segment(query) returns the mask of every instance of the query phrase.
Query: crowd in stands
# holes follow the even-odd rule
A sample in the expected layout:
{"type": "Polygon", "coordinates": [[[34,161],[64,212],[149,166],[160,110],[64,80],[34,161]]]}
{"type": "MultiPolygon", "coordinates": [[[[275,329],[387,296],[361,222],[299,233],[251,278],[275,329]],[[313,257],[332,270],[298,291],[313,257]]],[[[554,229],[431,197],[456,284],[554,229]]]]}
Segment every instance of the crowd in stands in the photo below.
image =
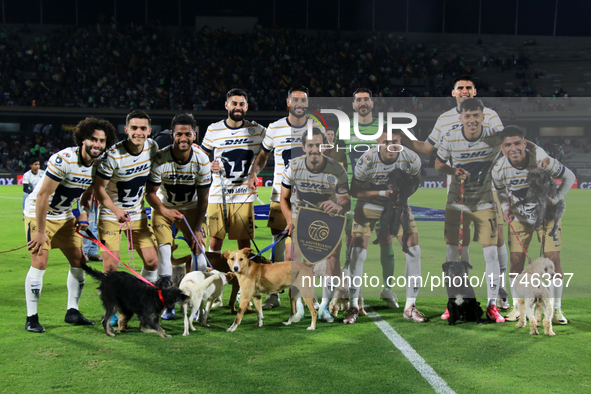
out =
{"type": "MultiPolygon", "coordinates": [[[[155,26],[122,25],[113,23],[86,27],[67,26],[24,43],[20,33],[9,33],[4,30],[0,36],[0,105],[19,106],[168,109],[202,110],[223,108],[226,93],[230,88],[238,86],[246,89],[251,96],[251,110],[284,110],[285,91],[295,84],[309,86],[312,97],[349,97],[357,87],[368,87],[377,95],[385,97],[408,95],[434,97],[449,95],[449,81],[456,75],[475,72],[474,65],[466,64],[460,55],[443,57],[438,55],[436,47],[428,48],[421,44],[410,44],[404,38],[393,33],[359,32],[355,33],[321,32],[311,36],[291,30],[258,27],[251,33],[235,34],[222,30],[178,30],[174,32],[155,26]]],[[[502,67],[506,62],[489,58],[487,65],[502,67]]]]}

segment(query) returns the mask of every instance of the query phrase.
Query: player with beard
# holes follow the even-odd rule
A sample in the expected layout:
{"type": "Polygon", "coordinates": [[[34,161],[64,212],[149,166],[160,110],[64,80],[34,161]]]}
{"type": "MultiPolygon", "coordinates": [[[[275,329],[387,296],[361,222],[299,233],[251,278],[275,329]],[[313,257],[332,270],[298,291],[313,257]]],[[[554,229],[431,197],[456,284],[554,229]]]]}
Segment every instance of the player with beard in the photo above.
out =
{"type": "MultiPolygon", "coordinates": [[[[282,179],[282,186],[280,206],[287,223],[286,230],[292,235],[292,225],[299,207],[313,207],[335,214],[347,212],[350,207],[350,197],[348,193],[348,179],[347,174],[342,166],[334,160],[321,154],[321,146],[326,144],[326,138],[321,129],[316,127],[310,133],[306,131],[302,137],[303,150],[305,155],[292,159],[284,171],[282,179]]],[[[330,279],[324,281],[322,302],[318,311],[318,318],[329,323],[334,321],[328,310],[329,303],[332,298],[334,290],[330,279]]],[[[328,278],[339,276],[341,272],[338,256],[340,241],[335,250],[326,260],[327,264],[326,271],[328,278]]],[[[295,247],[293,259],[299,259],[299,251],[295,247]]],[[[304,315],[298,309],[298,315],[304,315]]]]}
{"type": "Polygon", "coordinates": [[[115,128],[107,121],[95,118],[88,118],[78,123],[74,132],[73,137],[76,147],[66,148],[51,156],[48,162],[48,168],[40,181],[26,200],[25,211],[25,228],[29,250],[31,255],[31,266],[25,280],[25,290],[27,313],[25,329],[30,332],[41,333],[45,331],[38,318],[37,307],[43,284],[43,278],[48,262],[48,249],[59,248],[70,264],[67,280],[68,298],[65,322],[77,325],[93,325],[78,311],[78,304],[84,285],[84,272],[81,267],[81,262],[85,261],[82,239],[75,231],[77,224],[82,231],[88,229],[88,215],[92,193],[89,188],[96,170],[95,161],[116,139],[115,128]],[[72,203],[79,198],[82,211],[79,217],[75,220],[72,210],[72,203]]]}
{"type": "MultiPolygon", "coordinates": [[[[373,113],[374,103],[372,99],[372,91],[366,88],[358,88],[353,95],[354,100],[352,104],[353,110],[358,114],[358,127],[360,134],[371,136],[376,136],[380,126],[378,118],[373,117],[373,113]]],[[[391,243],[387,245],[380,245],[380,258],[384,288],[379,296],[385,299],[388,308],[398,308],[397,298],[395,294],[388,285],[388,278],[393,277],[395,264],[393,244],[391,243]]],[[[353,171],[359,159],[365,152],[361,151],[358,152],[353,149],[355,145],[360,144],[372,147],[377,145],[377,140],[362,140],[352,132],[350,140],[345,141],[338,139],[338,132],[337,135],[337,149],[348,152],[353,171]]],[[[348,221],[346,231],[346,239],[347,245],[350,249],[352,238],[352,221],[348,221]]],[[[351,119],[351,130],[354,126],[354,119],[351,119]]],[[[376,230],[379,231],[379,221],[376,230]]],[[[383,129],[385,132],[385,125],[383,125],[383,129]]]]}
{"type": "MultiPolygon", "coordinates": [[[[105,152],[102,158],[93,184],[95,197],[100,202],[98,231],[101,242],[116,256],[120,256],[121,230],[126,222],[130,222],[134,249],[138,252],[143,262],[141,275],[154,284],[158,278],[158,255],[156,247],[156,241],[144,207],[145,186],[149,175],[153,159],[158,149],[158,145],[148,137],[151,133],[151,120],[146,112],[139,110],[135,110],[127,114],[125,132],[128,138],[119,142],[105,152]]],[[[104,272],[117,270],[118,260],[109,254],[103,254],[103,268],[104,272]]],[[[111,320],[112,326],[117,322],[115,314],[111,320]]]]}
{"type": "MultiPolygon", "coordinates": [[[[290,88],[286,102],[289,109],[289,115],[269,125],[259,153],[253,165],[248,185],[250,189],[256,190],[258,186],[258,180],[257,176],[267,163],[270,154],[274,149],[274,174],[269,216],[267,227],[271,228],[274,241],[285,228],[287,223],[281,211],[280,201],[282,173],[291,159],[301,156],[303,152],[301,145],[303,133],[307,130],[308,118],[305,111],[308,106],[308,89],[303,86],[290,88]]],[[[282,261],[291,260],[291,247],[286,249],[284,240],[275,245],[272,261],[282,261]]],[[[269,295],[263,304],[261,309],[268,310],[280,306],[279,292],[269,295]]]]}
{"type": "MultiPolygon", "coordinates": [[[[495,165],[492,171],[492,176],[498,197],[501,203],[505,220],[512,225],[519,238],[520,243],[512,230],[509,233],[510,261],[510,278],[511,292],[513,296],[513,307],[505,317],[506,321],[517,321],[520,315],[513,287],[516,276],[524,270],[525,254],[521,245],[527,250],[535,231],[544,246],[544,255],[554,262],[557,277],[562,279],[563,271],[561,264],[560,254],[562,239],[561,224],[553,236],[548,235],[554,226],[554,220],[546,219],[538,230],[533,229],[537,218],[531,213],[535,211],[535,204],[528,204],[521,206],[516,205],[525,198],[529,191],[528,174],[531,170],[539,167],[539,151],[526,149],[525,131],[518,126],[508,126],[501,134],[502,141],[501,148],[504,155],[495,165]]],[[[558,161],[552,158],[548,158],[548,164],[544,168],[553,178],[557,178],[562,181],[558,190],[558,195],[548,203],[548,209],[563,199],[576,180],[574,173],[558,161]]],[[[554,308],[553,323],[563,325],[568,323],[561,309],[561,302],[563,290],[563,282],[552,281],[553,288],[554,308]]]]}
{"type": "MultiPolygon", "coordinates": [[[[182,231],[184,237],[192,243],[191,248],[195,256],[200,253],[198,245],[194,241],[194,237],[203,245],[203,236],[200,230],[205,218],[208,202],[208,196],[211,183],[211,171],[209,159],[201,149],[192,145],[196,137],[195,129],[196,123],[191,113],[179,113],[173,119],[171,125],[173,144],[161,150],[156,154],[147,183],[146,199],[153,209],[152,222],[158,246],[159,261],[158,270],[160,277],[172,277],[171,246],[173,242],[172,223],[182,231]],[[183,216],[187,218],[190,228],[186,226],[183,216]]],[[[165,309],[162,315],[164,320],[174,319],[175,311],[173,306],[165,309]]],[[[197,262],[193,262],[193,267],[197,267],[197,262]]]]}
{"type": "Polygon", "coordinates": [[[254,193],[248,188],[249,175],[253,161],[259,152],[265,133],[265,128],[253,121],[244,120],[248,107],[248,98],[247,93],[240,89],[231,89],[227,94],[225,107],[228,112],[228,118],[212,124],[207,129],[201,147],[208,154],[213,154],[214,159],[211,164],[213,179],[207,211],[207,220],[209,229],[210,241],[209,248],[211,252],[221,253],[224,239],[227,233],[229,239],[237,240],[239,249],[250,247],[250,239],[254,238],[254,208],[253,203],[256,197],[254,193]]]}
{"type": "MultiPolygon", "coordinates": [[[[440,115],[437,120],[434,127],[426,141],[411,140],[407,137],[403,135],[402,143],[416,152],[428,156],[434,151],[439,148],[443,134],[448,131],[457,129],[463,127],[459,117],[461,116],[460,106],[465,100],[477,96],[477,91],[473,79],[470,75],[461,75],[454,79],[453,84],[453,88],[451,95],[456,99],[456,106],[440,115]]],[[[508,255],[503,232],[503,219],[501,210],[495,193],[493,193],[497,214],[498,233],[497,236],[497,251],[500,265],[501,275],[504,276],[507,270],[508,260],[508,255]]],[[[503,129],[503,125],[501,119],[495,111],[489,108],[485,107],[483,111],[484,118],[482,122],[483,127],[499,131],[503,129]]],[[[466,227],[464,231],[463,244],[461,260],[469,262],[470,227],[466,227]]],[[[500,295],[496,305],[503,309],[507,309],[509,305],[506,298],[505,285],[500,290],[500,295]]],[[[454,251],[448,251],[447,257],[446,261],[454,261],[452,254],[457,253],[454,251]]],[[[449,313],[446,308],[445,313],[440,317],[443,319],[449,319],[449,313]]],[[[451,182],[451,176],[448,176],[448,192],[451,182]]]]}

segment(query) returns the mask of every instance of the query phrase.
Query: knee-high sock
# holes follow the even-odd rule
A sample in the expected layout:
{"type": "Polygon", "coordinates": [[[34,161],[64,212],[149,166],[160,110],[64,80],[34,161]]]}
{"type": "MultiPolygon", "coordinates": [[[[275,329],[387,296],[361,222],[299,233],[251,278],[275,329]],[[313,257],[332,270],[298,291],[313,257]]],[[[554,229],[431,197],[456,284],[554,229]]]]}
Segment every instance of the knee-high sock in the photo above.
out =
{"type": "Polygon", "coordinates": [[[360,286],[355,286],[354,282],[358,284],[361,282],[361,278],[363,274],[363,268],[364,262],[367,256],[367,250],[362,247],[357,246],[352,248],[350,264],[349,268],[351,280],[351,284],[349,288],[349,295],[352,308],[353,307],[359,307],[358,302],[360,290],[360,286]],[[359,279],[355,280],[358,276],[359,279]]]}
{"type": "Polygon", "coordinates": [[[170,244],[158,244],[158,254],[159,262],[157,271],[159,277],[166,276],[172,276],[172,266],[171,257],[172,253],[170,244]]]}
{"type": "Polygon", "coordinates": [[[507,249],[505,243],[500,247],[498,247],[498,255],[500,271],[500,283],[499,298],[507,298],[506,285],[506,279],[507,281],[506,275],[508,263],[508,256],[507,249]]]}
{"type": "Polygon", "coordinates": [[[498,296],[499,290],[499,277],[500,273],[498,257],[498,251],[496,246],[491,246],[483,248],[484,257],[486,264],[486,279],[487,295],[488,299],[487,308],[495,303],[498,296]],[[492,275],[492,284],[491,281],[491,273],[492,275]]]}
{"type": "MultiPolygon", "coordinates": [[[[554,286],[554,308],[557,309],[561,309],[561,301],[563,292],[563,288],[564,282],[562,282],[559,286],[554,286]]],[[[564,280],[564,276],[562,279],[564,280]]]]}
{"type": "Polygon", "coordinates": [[[81,296],[84,286],[85,281],[84,272],[82,268],[70,267],[67,279],[67,288],[68,292],[67,303],[67,309],[78,309],[79,300],[81,296]]]}
{"type": "Polygon", "coordinates": [[[388,278],[393,277],[394,274],[395,262],[393,245],[392,244],[388,245],[380,245],[380,260],[382,268],[382,272],[384,287],[385,289],[391,287],[387,285],[389,284],[388,278]]]}
{"type": "Polygon", "coordinates": [[[329,304],[334,294],[334,287],[332,281],[333,277],[325,274],[324,278],[324,282],[322,298],[321,307],[328,307],[329,304]]]}
{"type": "Polygon", "coordinates": [[[419,245],[416,245],[409,248],[409,251],[415,256],[413,257],[408,254],[405,254],[406,260],[405,274],[407,283],[406,294],[407,299],[405,309],[415,304],[418,294],[421,282],[419,278],[421,274],[421,249],[419,245]]]}
{"type": "Polygon", "coordinates": [[[25,280],[25,291],[27,312],[27,316],[32,316],[37,314],[37,308],[39,299],[43,284],[43,276],[46,270],[39,270],[31,266],[25,280]]]}
{"type": "Polygon", "coordinates": [[[459,258],[459,246],[455,245],[446,244],[446,262],[457,262],[459,258]]]}
{"type": "MultiPolygon", "coordinates": [[[[276,244],[275,243],[273,256],[274,258],[273,262],[278,262],[285,261],[285,239],[284,239],[276,244]]],[[[279,236],[280,235],[275,235],[274,237],[273,235],[274,242],[276,241],[279,236]]]]}
{"type": "Polygon", "coordinates": [[[142,267],[141,274],[145,279],[152,283],[154,283],[157,281],[158,277],[158,270],[148,270],[144,267],[142,267]]]}

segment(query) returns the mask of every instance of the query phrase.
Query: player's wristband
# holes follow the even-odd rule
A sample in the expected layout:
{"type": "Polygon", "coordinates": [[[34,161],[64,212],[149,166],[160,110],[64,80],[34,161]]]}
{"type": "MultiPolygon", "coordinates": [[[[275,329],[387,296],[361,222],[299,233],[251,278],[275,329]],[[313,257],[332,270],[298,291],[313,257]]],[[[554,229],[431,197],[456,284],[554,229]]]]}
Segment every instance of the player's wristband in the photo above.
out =
{"type": "Polygon", "coordinates": [[[379,196],[384,197],[386,197],[386,192],[388,191],[384,190],[380,190],[382,191],[379,191],[379,196]]]}
{"type": "Polygon", "coordinates": [[[89,225],[89,221],[79,221],[78,224],[85,224],[89,225]]]}

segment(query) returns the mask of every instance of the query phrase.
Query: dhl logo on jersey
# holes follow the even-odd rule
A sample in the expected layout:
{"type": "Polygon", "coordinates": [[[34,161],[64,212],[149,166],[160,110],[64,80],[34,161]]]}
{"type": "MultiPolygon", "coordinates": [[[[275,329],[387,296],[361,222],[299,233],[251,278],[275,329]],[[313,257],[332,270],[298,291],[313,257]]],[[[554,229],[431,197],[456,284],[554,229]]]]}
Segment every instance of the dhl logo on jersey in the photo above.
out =
{"type": "Polygon", "coordinates": [[[488,150],[481,150],[483,151],[479,151],[468,153],[461,153],[460,155],[460,159],[469,159],[481,157],[485,157],[485,156],[489,155],[489,154],[488,150]]]}
{"type": "Polygon", "coordinates": [[[133,168],[129,168],[125,170],[124,176],[136,174],[149,169],[151,164],[147,163],[143,165],[138,167],[133,168]]]}

